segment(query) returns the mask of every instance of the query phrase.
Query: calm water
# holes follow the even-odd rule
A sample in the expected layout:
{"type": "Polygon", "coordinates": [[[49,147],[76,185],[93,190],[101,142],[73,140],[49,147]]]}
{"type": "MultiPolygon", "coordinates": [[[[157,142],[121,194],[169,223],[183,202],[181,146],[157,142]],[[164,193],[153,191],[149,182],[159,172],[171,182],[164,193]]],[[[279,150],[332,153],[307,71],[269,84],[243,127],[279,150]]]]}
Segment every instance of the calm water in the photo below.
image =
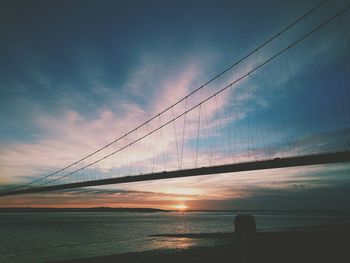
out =
{"type": "MultiPolygon", "coordinates": [[[[184,214],[175,212],[165,213],[112,213],[42,213],[20,214],[0,214],[0,262],[44,262],[50,260],[96,256],[157,249],[181,249],[196,246],[210,246],[218,244],[219,240],[211,239],[174,238],[158,237],[150,237],[150,235],[155,234],[233,232],[233,219],[236,213],[222,212],[189,212],[184,214]]],[[[253,213],[256,218],[258,231],[278,231],[293,228],[322,225],[350,223],[350,214],[322,213],[305,213],[258,212],[253,213]]]]}

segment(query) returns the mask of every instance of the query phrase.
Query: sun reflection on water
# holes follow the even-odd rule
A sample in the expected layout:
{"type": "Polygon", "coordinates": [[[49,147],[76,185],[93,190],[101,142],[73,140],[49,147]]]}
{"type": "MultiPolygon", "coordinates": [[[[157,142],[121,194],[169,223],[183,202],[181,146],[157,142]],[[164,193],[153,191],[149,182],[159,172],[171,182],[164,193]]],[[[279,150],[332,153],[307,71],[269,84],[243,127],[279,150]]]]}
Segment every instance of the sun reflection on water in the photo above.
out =
{"type": "Polygon", "coordinates": [[[156,238],[151,241],[152,243],[151,245],[153,249],[170,249],[168,248],[175,249],[185,249],[198,245],[198,242],[195,240],[191,238],[183,237],[173,237],[171,238],[156,238]]]}

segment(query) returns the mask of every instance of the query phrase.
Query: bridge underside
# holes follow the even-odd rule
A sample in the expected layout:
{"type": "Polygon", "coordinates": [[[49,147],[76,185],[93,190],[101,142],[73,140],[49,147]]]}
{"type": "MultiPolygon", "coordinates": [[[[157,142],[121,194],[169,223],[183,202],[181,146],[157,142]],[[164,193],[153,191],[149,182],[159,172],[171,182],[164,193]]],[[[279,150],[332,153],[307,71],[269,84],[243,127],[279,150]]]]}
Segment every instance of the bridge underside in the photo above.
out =
{"type": "Polygon", "coordinates": [[[231,164],[180,170],[173,171],[152,173],[148,174],[129,176],[80,182],[31,188],[0,193],[0,196],[19,195],[17,194],[33,193],[68,189],[92,186],[115,184],[155,180],[205,175],[227,173],[232,173],[246,171],[250,171],[267,169],[282,168],[300,166],[337,163],[350,161],[350,150],[341,152],[321,154],[282,158],[277,158],[265,160],[231,164]]]}

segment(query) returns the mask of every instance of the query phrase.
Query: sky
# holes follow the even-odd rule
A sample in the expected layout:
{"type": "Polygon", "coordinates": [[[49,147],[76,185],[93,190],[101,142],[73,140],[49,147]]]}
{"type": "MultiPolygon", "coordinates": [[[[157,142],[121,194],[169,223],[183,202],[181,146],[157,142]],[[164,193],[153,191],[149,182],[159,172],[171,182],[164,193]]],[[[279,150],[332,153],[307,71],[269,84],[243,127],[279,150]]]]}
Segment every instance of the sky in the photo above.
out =
{"type": "MultiPolygon", "coordinates": [[[[6,1],[1,2],[0,21],[0,190],[5,191],[49,174],[74,162],[116,139],[151,118],[208,81],[318,4],[320,1],[261,1],[255,0],[239,1],[150,1],[6,1]]],[[[348,0],[327,1],[313,14],[294,26],[206,87],[162,114],[130,135],[75,166],[57,174],[57,178],[113,152],[160,126],[166,126],[143,140],[95,165],[55,183],[97,179],[281,157],[346,150],[350,148],[350,111],[348,107],[350,75],[350,11],[343,14],[310,36],[256,70],[262,64],[348,5],[348,0]],[[166,125],[166,121],[201,103],[193,110],[166,125]],[[235,83],[206,102],[200,103],[231,83],[235,83]]],[[[185,205],[189,209],[349,209],[350,185],[350,164],[337,164],[224,174],[181,179],[173,179],[85,188],[47,193],[0,197],[0,207],[26,206],[37,207],[150,207],[170,209],[185,205]]]]}

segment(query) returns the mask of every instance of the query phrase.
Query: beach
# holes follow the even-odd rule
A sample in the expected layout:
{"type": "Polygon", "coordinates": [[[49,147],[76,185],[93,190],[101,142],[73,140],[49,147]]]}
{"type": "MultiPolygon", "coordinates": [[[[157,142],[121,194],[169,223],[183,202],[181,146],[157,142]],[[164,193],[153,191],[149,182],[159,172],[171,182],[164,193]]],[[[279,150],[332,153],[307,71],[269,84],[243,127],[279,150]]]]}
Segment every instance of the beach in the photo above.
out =
{"type": "MultiPolygon", "coordinates": [[[[307,228],[293,231],[275,232],[258,232],[255,239],[254,245],[249,252],[248,262],[335,262],[350,262],[350,257],[348,249],[349,245],[350,225],[340,225],[336,226],[328,226],[307,228]]],[[[184,249],[175,249],[155,250],[132,253],[127,253],[116,255],[105,256],[59,261],[51,261],[58,263],[87,263],[110,262],[121,262],[136,263],[151,262],[155,263],[166,262],[239,262],[239,251],[237,243],[237,238],[234,233],[217,233],[203,234],[188,234],[162,235],[171,238],[202,238],[224,240],[232,240],[224,245],[220,245],[211,247],[199,247],[184,249]]]]}

